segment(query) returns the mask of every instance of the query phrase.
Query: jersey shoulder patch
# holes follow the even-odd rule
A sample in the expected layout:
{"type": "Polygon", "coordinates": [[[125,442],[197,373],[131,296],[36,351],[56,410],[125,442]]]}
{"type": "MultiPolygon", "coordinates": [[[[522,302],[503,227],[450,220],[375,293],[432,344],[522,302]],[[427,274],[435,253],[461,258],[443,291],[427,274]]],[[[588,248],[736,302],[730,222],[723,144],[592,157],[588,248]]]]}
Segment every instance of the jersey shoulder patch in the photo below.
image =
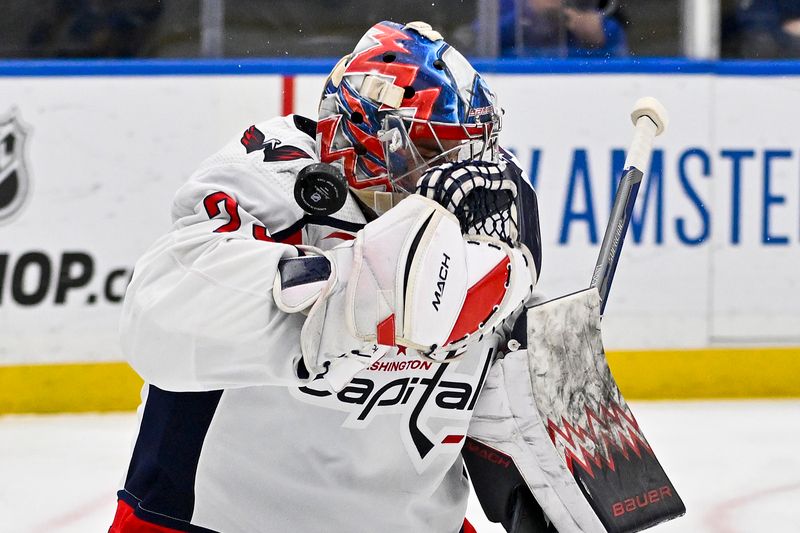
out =
{"type": "Polygon", "coordinates": [[[293,145],[284,145],[280,139],[276,138],[267,139],[265,135],[255,125],[251,125],[244,133],[240,141],[248,154],[256,151],[263,150],[264,157],[263,162],[284,161],[289,161],[306,158],[311,159],[313,157],[303,150],[293,145]]]}

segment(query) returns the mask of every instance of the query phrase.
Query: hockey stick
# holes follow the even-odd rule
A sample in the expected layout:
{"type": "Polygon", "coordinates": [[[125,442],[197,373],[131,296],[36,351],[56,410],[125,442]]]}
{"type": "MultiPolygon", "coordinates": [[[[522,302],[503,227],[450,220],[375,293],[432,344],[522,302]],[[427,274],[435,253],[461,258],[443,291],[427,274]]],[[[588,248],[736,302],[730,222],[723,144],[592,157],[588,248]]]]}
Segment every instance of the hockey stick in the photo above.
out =
{"type": "MultiPolygon", "coordinates": [[[[685,507],[617,386],[607,363],[601,336],[601,308],[606,301],[644,170],[648,167],[654,138],[664,130],[668,118],[662,105],[650,97],[638,101],[631,116],[636,129],[589,289],[532,306],[527,312],[527,352],[512,351],[503,358],[489,378],[502,383],[482,392],[471,423],[466,458],[472,465],[469,470],[486,468],[482,455],[492,454],[515,466],[545,515],[561,533],[633,533],[684,514],[685,507]]],[[[497,488],[495,518],[507,519],[508,497],[512,495],[508,485],[497,488]]],[[[512,479],[511,489],[519,484],[512,479]]]]}
{"type": "Polygon", "coordinates": [[[655,137],[661,134],[667,127],[668,117],[666,110],[658,100],[652,97],[646,97],[638,100],[635,104],[631,116],[635,129],[634,137],[627,155],[622,175],[591,281],[590,287],[597,287],[601,300],[600,312],[603,313],[633,209],[637,194],[645,171],[648,167],[655,137]]]}
{"type": "MultiPolygon", "coordinates": [[[[607,363],[601,337],[600,323],[640,185],[650,160],[655,137],[664,131],[668,120],[665,108],[653,97],[637,100],[631,115],[635,130],[589,289],[533,307],[528,311],[528,373],[538,414],[558,455],[570,470],[566,478],[555,476],[553,482],[563,507],[553,504],[544,512],[565,531],[572,531],[571,519],[580,531],[630,533],[682,515],[685,511],[684,505],[657,459],[615,382],[607,363]],[[636,505],[632,507],[626,503],[642,493],[656,495],[652,501],[658,505],[636,505]],[[578,483],[571,487],[567,480],[574,480],[578,483]]],[[[540,461],[551,466],[554,458],[540,448],[540,461]]],[[[534,439],[538,436],[532,432],[525,439],[534,439]]],[[[517,372],[509,366],[509,372],[517,372]]]]}

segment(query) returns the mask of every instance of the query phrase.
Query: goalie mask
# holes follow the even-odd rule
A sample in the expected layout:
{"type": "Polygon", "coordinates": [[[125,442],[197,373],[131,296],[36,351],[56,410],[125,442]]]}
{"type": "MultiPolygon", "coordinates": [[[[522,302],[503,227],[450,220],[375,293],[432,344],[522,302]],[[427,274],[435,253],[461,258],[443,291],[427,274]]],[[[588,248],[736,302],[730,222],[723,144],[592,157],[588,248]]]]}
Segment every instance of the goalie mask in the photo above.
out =
{"type": "Polygon", "coordinates": [[[358,43],[353,53],[341,59],[326,82],[320,105],[317,129],[318,154],[321,161],[340,167],[352,188],[409,193],[413,192],[418,178],[429,168],[445,162],[480,159],[492,161],[497,158],[497,138],[500,128],[500,112],[494,95],[481,77],[458,51],[443,41],[441,35],[423,22],[414,22],[404,25],[391,22],[381,22],[372,27],[358,43]]]}

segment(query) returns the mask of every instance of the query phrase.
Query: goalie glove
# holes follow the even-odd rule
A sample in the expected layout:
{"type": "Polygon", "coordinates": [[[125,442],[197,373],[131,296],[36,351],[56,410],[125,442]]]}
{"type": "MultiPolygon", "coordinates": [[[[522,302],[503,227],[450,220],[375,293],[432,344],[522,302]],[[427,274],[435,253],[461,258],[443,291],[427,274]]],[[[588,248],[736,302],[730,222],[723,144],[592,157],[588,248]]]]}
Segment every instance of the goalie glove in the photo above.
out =
{"type": "Polygon", "coordinates": [[[327,252],[315,251],[330,264],[330,275],[309,276],[307,283],[288,287],[279,270],[273,290],[275,301],[284,310],[292,313],[308,308],[308,316],[301,331],[301,345],[305,366],[311,374],[324,374],[334,388],[343,387],[355,373],[396,346],[411,348],[436,361],[445,361],[460,355],[471,342],[493,332],[519,309],[530,295],[536,280],[532,260],[525,247],[512,247],[491,237],[463,237],[459,223],[453,215],[435,202],[417,195],[412,195],[358,232],[356,239],[327,252]]]}
{"type": "Polygon", "coordinates": [[[428,170],[417,182],[416,193],[431,199],[443,206],[456,216],[460,223],[463,234],[492,236],[511,244],[519,241],[517,202],[517,183],[504,172],[505,165],[486,161],[475,160],[452,163],[446,163],[428,170]]]}

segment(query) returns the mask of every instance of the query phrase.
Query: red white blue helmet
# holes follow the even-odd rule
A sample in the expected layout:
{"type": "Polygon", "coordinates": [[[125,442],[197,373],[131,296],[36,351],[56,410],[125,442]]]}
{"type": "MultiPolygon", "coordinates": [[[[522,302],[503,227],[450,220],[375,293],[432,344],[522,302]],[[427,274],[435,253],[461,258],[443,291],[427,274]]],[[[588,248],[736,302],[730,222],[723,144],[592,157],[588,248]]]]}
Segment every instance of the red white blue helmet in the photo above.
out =
{"type": "Polygon", "coordinates": [[[496,157],[501,113],[494,96],[483,79],[463,56],[426,23],[414,22],[404,25],[386,21],[373,25],[361,39],[353,52],[339,61],[326,82],[320,104],[317,129],[318,153],[320,161],[339,166],[352,188],[405,192],[412,192],[417,177],[427,168],[444,162],[468,159],[491,159],[496,157]],[[424,157],[417,148],[422,143],[436,147],[437,157],[424,157]]]}

